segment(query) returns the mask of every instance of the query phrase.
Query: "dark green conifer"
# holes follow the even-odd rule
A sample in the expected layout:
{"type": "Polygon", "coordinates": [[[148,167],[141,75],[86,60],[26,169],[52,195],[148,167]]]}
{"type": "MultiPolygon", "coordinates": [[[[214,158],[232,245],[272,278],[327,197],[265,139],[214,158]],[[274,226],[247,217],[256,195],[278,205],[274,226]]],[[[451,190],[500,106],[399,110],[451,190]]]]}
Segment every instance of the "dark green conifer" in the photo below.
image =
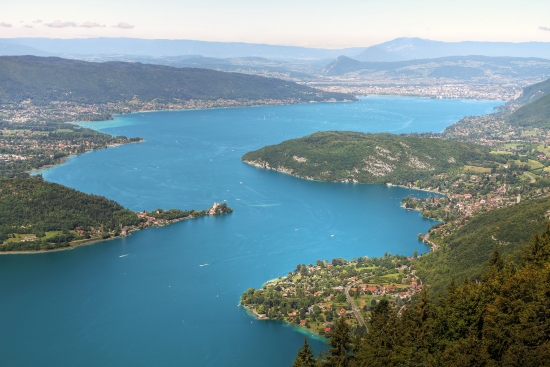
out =
{"type": "Polygon", "coordinates": [[[331,338],[329,344],[332,348],[329,349],[329,353],[327,356],[325,364],[326,367],[345,367],[350,366],[351,357],[351,348],[352,350],[351,341],[350,328],[346,321],[345,317],[342,315],[338,320],[334,328],[331,333],[331,338]]]}
{"type": "Polygon", "coordinates": [[[304,342],[303,346],[299,350],[296,358],[293,363],[292,367],[316,367],[316,361],[313,354],[312,350],[307,342],[307,338],[304,337],[304,342]]]}

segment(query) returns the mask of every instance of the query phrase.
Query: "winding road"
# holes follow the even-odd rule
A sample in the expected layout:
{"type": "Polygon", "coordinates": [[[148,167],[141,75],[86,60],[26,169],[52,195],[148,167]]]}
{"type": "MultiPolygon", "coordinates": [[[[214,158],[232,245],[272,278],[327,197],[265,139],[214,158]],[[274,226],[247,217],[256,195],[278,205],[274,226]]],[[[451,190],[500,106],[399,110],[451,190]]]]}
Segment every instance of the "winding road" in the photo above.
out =
{"type": "Polygon", "coordinates": [[[359,280],[348,284],[345,288],[345,293],[347,301],[349,304],[357,320],[360,325],[366,327],[365,321],[363,319],[360,313],[352,299],[349,294],[350,288],[360,282],[359,280]]]}

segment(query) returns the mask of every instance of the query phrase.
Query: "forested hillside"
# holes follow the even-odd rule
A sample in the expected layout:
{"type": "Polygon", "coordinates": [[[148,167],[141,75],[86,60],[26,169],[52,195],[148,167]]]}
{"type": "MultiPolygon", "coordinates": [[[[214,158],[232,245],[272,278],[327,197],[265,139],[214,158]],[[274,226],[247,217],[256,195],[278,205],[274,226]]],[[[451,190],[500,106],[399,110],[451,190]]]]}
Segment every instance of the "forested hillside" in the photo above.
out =
{"type": "Polygon", "coordinates": [[[27,178],[25,179],[0,179],[0,241],[5,241],[0,247],[0,251],[21,250],[21,249],[36,250],[44,248],[61,247],[68,246],[68,242],[76,237],[68,232],[80,227],[84,232],[90,232],[92,228],[104,233],[119,230],[124,226],[138,225],[140,221],[136,214],[113,201],[100,196],[87,194],[78,191],[58,184],[46,182],[40,178],[27,178]],[[13,234],[24,234],[28,237],[37,237],[32,241],[15,240],[13,234]],[[47,232],[61,232],[55,234],[56,238],[45,238],[43,242],[40,239],[45,237],[47,232]]]}
{"type": "Polygon", "coordinates": [[[508,121],[514,126],[529,128],[541,128],[546,129],[550,128],[550,94],[545,94],[545,95],[523,106],[517,110],[508,117],[508,121]]]}
{"type": "Polygon", "coordinates": [[[269,146],[246,154],[241,158],[244,162],[261,167],[268,168],[291,174],[299,177],[323,181],[344,181],[368,183],[385,183],[404,184],[429,177],[468,164],[481,164],[495,158],[489,154],[490,149],[483,146],[440,139],[432,139],[409,136],[401,136],[383,133],[375,134],[367,134],[351,132],[333,132],[316,133],[302,138],[290,140],[277,145],[269,146]]]}
{"type": "Polygon", "coordinates": [[[547,225],[550,211],[550,198],[545,198],[527,201],[500,209],[478,214],[470,219],[464,226],[443,239],[439,249],[421,257],[415,261],[415,266],[424,282],[430,285],[430,289],[437,291],[443,290],[454,277],[458,282],[468,278],[472,280],[481,278],[485,264],[493,250],[497,247],[504,256],[510,255],[513,260],[519,260],[519,254],[530,240],[532,235],[541,231],[547,225]]]}
{"type": "Polygon", "coordinates": [[[388,300],[382,300],[375,305],[366,334],[359,339],[352,335],[343,316],[335,325],[330,342],[330,348],[327,354],[315,358],[306,342],[299,351],[293,366],[352,366],[356,367],[429,366],[461,367],[466,366],[548,366],[550,362],[550,294],[547,289],[550,276],[550,226],[544,231],[533,239],[521,252],[521,261],[515,263],[502,257],[498,251],[494,251],[486,263],[481,281],[476,282],[450,283],[447,289],[448,295],[434,299],[429,297],[428,291],[423,290],[418,300],[410,307],[399,312],[392,308],[388,300]]]}
{"type": "Polygon", "coordinates": [[[522,94],[519,98],[513,101],[522,104],[526,104],[534,101],[546,95],[550,92],[550,79],[549,79],[542,82],[530,85],[524,88],[523,89],[522,94]]]}
{"type": "Polygon", "coordinates": [[[293,100],[297,102],[356,99],[352,96],[339,93],[329,93],[303,86],[292,82],[237,73],[227,73],[211,70],[192,68],[175,68],[166,66],[121,62],[94,63],[50,57],[46,58],[30,56],[9,56],[0,58],[0,103],[19,103],[28,99],[35,105],[47,104],[52,101],[62,101],[86,104],[98,104],[122,102],[136,99],[141,101],[178,102],[191,100],[214,101],[219,99],[230,100],[293,100]]]}

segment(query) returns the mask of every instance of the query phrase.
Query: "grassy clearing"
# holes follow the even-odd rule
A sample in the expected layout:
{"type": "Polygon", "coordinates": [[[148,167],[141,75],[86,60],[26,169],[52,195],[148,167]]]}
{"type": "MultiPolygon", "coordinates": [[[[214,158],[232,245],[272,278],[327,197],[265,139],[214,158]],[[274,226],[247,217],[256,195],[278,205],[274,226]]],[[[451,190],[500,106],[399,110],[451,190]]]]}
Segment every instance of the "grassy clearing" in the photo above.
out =
{"type": "Polygon", "coordinates": [[[531,172],[524,172],[523,176],[524,176],[532,180],[535,180],[535,182],[537,178],[538,178],[540,177],[531,172]]]}
{"type": "Polygon", "coordinates": [[[529,167],[531,170],[535,170],[544,168],[545,166],[541,163],[539,161],[533,160],[530,159],[528,162],[529,167]]]}
{"type": "MultiPolygon", "coordinates": [[[[20,242],[27,237],[36,238],[36,235],[33,233],[29,233],[27,234],[13,234],[11,235],[15,237],[9,238],[3,242],[5,243],[14,242],[20,242]]],[[[50,231],[45,233],[45,237],[40,238],[44,240],[46,240],[51,238],[57,235],[63,233],[60,231],[50,231]]]]}
{"type": "Polygon", "coordinates": [[[464,167],[464,171],[474,172],[479,173],[489,173],[491,172],[491,168],[480,167],[478,166],[473,166],[465,165],[464,167]]]}
{"type": "Polygon", "coordinates": [[[29,130],[13,130],[5,129],[7,130],[2,130],[2,134],[6,136],[17,135],[15,134],[22,133],[31,133],[31,131],[29,130]]]}
{"type": "Polygon", "coordinates": [[[528,137],[535,136],[537,135],[537,131],[535,130],[524,130],[521,132],[521,136],[524,137],[528,137]]]}
{"type": "Polygon", "coordinates": [[[550,155],[550,146],[546,145],[546,149],[545,147],[545,144],[541,144],[537,146],[537,150],[547,155],[550,155]]]}
{"type": "Polygon", "coordinates": [[[507,151],[503,151],[495,150],[497,151],[493,151],[489,152],[492,154],[505,155],[511,155],[514,153],[507,151]]]}

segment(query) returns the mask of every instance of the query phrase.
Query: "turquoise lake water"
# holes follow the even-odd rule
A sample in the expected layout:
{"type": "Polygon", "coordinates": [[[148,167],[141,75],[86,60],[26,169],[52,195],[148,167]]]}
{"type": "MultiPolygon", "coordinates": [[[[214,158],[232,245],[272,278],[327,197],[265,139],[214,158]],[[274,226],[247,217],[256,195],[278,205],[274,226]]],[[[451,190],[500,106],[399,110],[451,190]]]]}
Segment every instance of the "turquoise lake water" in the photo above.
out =
{"type": "MultiPolygon", "coordinates": [[[[399,206],[401,198],[410,195],[422,196],[426,193],[401,188],[366,185],[312,182],[249,166],[239,161],[242,154],[266,145],[324,130],[349,130],[367,132],[439,132],[463,116],[488,113],[501,102],[484,101],[441,100],[396,97],[369,97],[352,104],[339,103],[144,113],[120,116],[113,121],[83,124],[114,135],[141,136],[146,142],[97,151],[69,159],[65,164],[42,172],[45,178],[86,192],[103,195],[135,211],[162,208],[201,209],[210,207],[214,201],[226,201],[235,211],[229,215],[183,221],[166,227],[144,230],[127,237],[61,252],[26,255],[0,256],[0,364],[7,366],[290,366],[305,334],[279,322],[254,320],[237,303],[242,292],[293,270],[297,264],[338,257],[381,256],[386,252],[406,254],[427,252],[428,248],[416,239],[417,233],[426,231],[435,223],[399,206]]],[[[316,351],[324,349],[324,341],[310,338],[310,342],[316,351]]]]}

